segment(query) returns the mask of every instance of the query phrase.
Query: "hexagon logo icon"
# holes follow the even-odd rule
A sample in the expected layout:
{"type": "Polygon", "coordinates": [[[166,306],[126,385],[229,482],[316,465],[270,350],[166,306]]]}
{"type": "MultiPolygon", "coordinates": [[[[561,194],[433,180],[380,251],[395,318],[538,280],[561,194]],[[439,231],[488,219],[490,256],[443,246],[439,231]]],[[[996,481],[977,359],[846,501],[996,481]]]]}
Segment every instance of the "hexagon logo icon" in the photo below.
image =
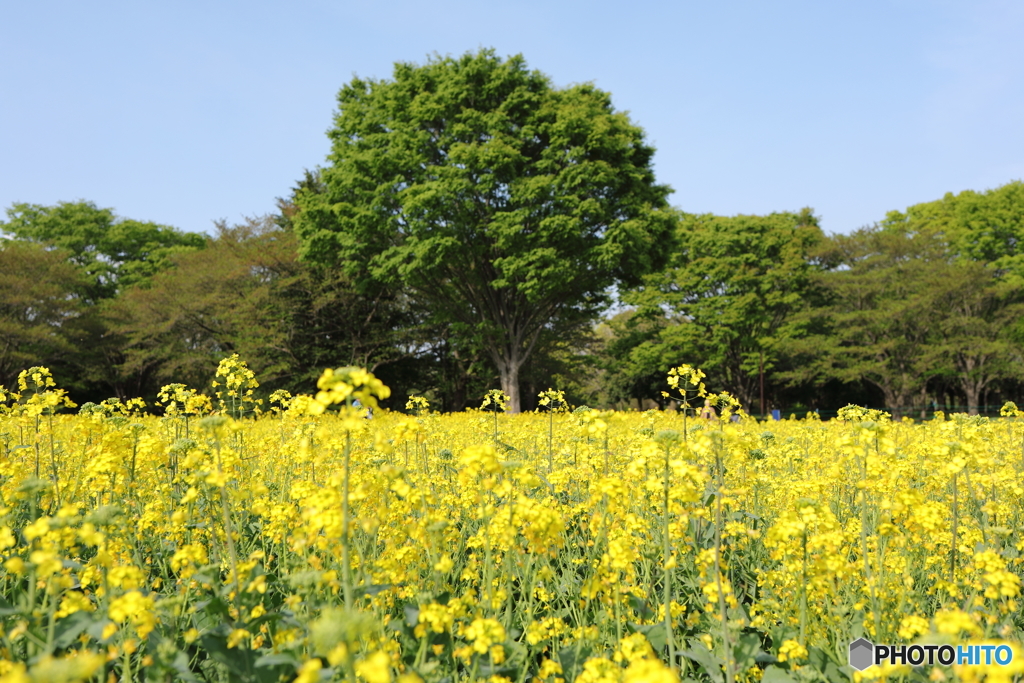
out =
{"type": "Polygon", "coordinates": [[[850,666],[859,671],[863,671],[874,664],[874,644],[862,637],[850,643],[849,648],[849,662],[850,666]]]}

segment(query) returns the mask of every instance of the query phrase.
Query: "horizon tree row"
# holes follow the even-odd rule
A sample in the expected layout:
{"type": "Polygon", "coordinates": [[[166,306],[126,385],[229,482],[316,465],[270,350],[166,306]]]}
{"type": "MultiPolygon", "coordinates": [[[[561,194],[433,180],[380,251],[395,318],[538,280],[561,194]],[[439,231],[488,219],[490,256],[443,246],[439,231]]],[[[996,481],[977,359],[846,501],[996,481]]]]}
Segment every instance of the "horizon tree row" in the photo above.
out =
{"type": "Polygon", "coordinates": [[[607,322],[605,348],[618,363],[607,367],[613,398],[623,402],[652,396],[656,376],[679,358],[698,358],[711,379],[736,394],[752,413],[774,408],[834,410],[848,402],[875,404],[899,416],[956,408],[972,413],[1020,396],[1024,365],[1024,277],[1020,249],[1024,235],[1024,184],[1016,181],[987,192],[968,191],[889,213],[883,221],[846,235],[823,236],[811,211],[756,217],[686,216],[679,223],[681,245],[669,267],[623,297],[633,307],[607,322]]]}
{"type": "MultiPolygon", "coordinates": [[[[974,412],[1021,397],[1024,348],[1024,274],[1016,248],[1024,199],[1021,182],[983,193],[967,192],[890,214],[883,222],[848,235],[824,236],[811,211],[728,218],[677,213],[678,246],[668,267],[619,294],[626,309],[561,336],[544,334],[520,378],[524,410],[550,384],[565,389],[574,404],[637,409],[662,404],[660,379],[671,364],[690,359],[705,369],[711,382],[737,395],[751,414],[773,409],[833,411],[849,402],[888,408],[895,415],[921,415],[950,408],[974,412]],[[989,237],[1002,233],[1002,247],[989,237]]],[[[0,258],[0,385],[10,386],[20,368],[49,365],[78,401],[154,395],[161,384],[181,381],[198,387],[207,385],[220,358],[238,352],[249,361],[268,392],[280,387],[299,392],[325,367],[351,364],[368,366],[397,389],[392,404],[401,406],[408,394],[426,394],[441,410],[462,410],[499,381],[481,350],[462,345],[395,286],[361,291],[339,271],[299,259],[299,241],[290,226],[295,205],[282,200],[280,213],[234,226],[220,225],[215,236],[189,235],[161,226],[153,245],[132,253],[117,244],[118,261],[102,254],[83,262],[83,255],[98,252],[89,237],[78,252],[63,247],[92,212],[111,213],[83,203],[34,208],[53,232],[42,233],[12,219],[3,224],[0,258]],[[144,274],[125,283],[118,271],[144,274]]],[[[7,211],[17,219],[22,208],[7,211]]]]}

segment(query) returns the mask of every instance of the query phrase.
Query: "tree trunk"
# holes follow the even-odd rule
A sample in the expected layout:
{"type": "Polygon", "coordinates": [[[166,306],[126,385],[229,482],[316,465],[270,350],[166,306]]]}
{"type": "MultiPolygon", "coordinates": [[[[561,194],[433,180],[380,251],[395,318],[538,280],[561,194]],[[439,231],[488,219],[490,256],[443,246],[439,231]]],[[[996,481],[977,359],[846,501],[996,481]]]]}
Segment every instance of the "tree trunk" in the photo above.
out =
{"type": "Polygon", "coordinates": [[[521,408],[519,378],[519,373],[523,360],[517,357],[498,362],[501,387],[505,394],[509,396],[508,411],[514,414],[518,414],[521,408]]]}
{"type": "Polygon", "coordinates": [[[465,411],[467,404],[467,396],[465,376],[461,374],[457,374],[453,382],[451,397],[452,404],[450,410],[457,412],[465,411]]]}
{"type": "Polygon", "coordinates": [[[892,389],[887,388],[883,388],[884,401],[894,420],[899,420],[899,409],[897,395],[892,389]]]}
{"type": "Polygon", "coordinates": [[[523,334],[513,329],[508,329],[506,339],[503,344],[493,346],[490,351],[492,357],[498,370],[502,389],[509,397],[508,412],[515,414],[521,412],[521,395],[519,381],[520,370],[532,353],[540,336],[541,328],[539,327],[526,338],[527,343],[523,345],[523,334]]]}
{"type": "Polygon", "coordinates": [[[979,382],[972,382],[968,381],[963,383],[963,387],[966,395],[968,407],[968,413],[971,415],[979,415],[979,401],[982,390],[982,384],[979,382]]]}
{"type": "Polygon", "coordinates": [[[898,390],[891,387],[880,387],[883,391],[884,399],[887,407],[892,416],[893,421],[899,421],[906,414],[908,401],[910,394],[905,388],[898,390]]]}

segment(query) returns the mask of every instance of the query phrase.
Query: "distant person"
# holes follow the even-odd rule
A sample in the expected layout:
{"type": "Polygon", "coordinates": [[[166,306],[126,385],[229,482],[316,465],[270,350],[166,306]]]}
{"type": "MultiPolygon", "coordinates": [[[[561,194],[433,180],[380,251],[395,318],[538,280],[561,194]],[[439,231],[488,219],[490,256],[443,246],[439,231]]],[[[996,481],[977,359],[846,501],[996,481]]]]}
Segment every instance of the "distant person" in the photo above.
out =
{"type": "Polygon", "coordinates": [[[703,408],[700,413],[700,417],[704,419],[713,420],[717,420],[717,414],[715,409],[711,402],[711,398],[706,398],[703,408]]]}
{"type": "MultiPolygon", "coordinates": [[[[369,407],[363,417],[366,419],[373,419],[373,411],[372,407],[369,407]]],[[[352,405],[356,408],[361,408],[362,406],[361,402],[357,399],[354,399],[352,405]]]]}

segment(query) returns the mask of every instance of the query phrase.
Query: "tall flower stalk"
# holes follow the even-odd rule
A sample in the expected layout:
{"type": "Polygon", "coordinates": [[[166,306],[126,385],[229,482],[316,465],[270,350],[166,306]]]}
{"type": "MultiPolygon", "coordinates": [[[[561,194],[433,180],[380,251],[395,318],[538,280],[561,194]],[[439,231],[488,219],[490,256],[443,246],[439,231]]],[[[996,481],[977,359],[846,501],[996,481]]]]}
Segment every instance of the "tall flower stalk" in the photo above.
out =
{"type": "Polygon", "coordinates": [[[705,373],[699,369],[686,364],[672,368],[668,371],[667,382],[672,391],[662,391],[662,397],[679,402],[683,418],[683,439],[685,443],[688,439],[688,430],[687,421],[689,412],[692,408],[690,401],[697,398],[704,398],[707,394],[704,382],[705,373]]]}
{"type": "Polygon", "coordinates": [[[364,430],[367,419],[378,406],[378,400],[390,397],[390,389],[371,373],[362,368],[345,367],[335,370],[330,368],[324,371],[317,383],[319,390],[313,401],[307,402],[307,411],[314,415],[321,415],[331,406],[339,405],[337,421],[321,427],[319,435],[321,439],[337,441],[339,435],[343,445],[343,465],[341,489],[342,525],[340,542],[342,558],[342,587],[346,609],[351,610],[354,606],[354,590],[351,563],[351,514],[350,507],[352,434],[364,430]]]}

